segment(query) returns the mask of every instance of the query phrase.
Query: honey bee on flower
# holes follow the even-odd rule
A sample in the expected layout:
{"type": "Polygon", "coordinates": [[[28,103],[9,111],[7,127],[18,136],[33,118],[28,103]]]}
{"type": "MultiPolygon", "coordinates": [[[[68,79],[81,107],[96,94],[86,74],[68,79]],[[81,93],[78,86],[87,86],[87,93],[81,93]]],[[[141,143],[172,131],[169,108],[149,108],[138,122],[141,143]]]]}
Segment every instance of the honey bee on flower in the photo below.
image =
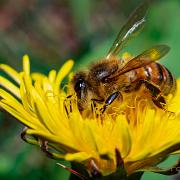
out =
{"type": "Polygon", "coordinates": [[[164,66],[156,61],[163,57],[169,52],[170,48],[166,45],[157,45],[145,51],[139,55],[135,57],[123,59],[124,58],[117,58],[120,52],[126,44],[128,40],[134,37],[143,27],[145,23],[145,16],[148,5],[147,3],[143,3],[130,17],[127,22],[122,28],[105,58],[94,64],[90,67],[89,71],[81,71],[75,74],[72,83],[78,99],[78,106],[80,111],[86,110],[90,105],[92,101],[103,104],[103,107],[101,108],[102,114],[116,99],[121,104],[124,94],[135,92],[139,92],[140,87],[145,85],[146,91],[146,97],[151,98],[153,102],[158,108],[166,110],[166,97],[170,94],[174,94],[176,89],[176,82],[171,72],[164,66]]]}
{"type": "MultiPolygon", "coordinates": [[[[105,59],[92,66],[89,72],[78,72],[71,78],[70,73],[74,63],[72,60],[68,60],[58,71],[52,69],[47,76],[40,73],[31,73],[30,68],[30,61],[28,55],[23,55],[23,68],[21,72],[18,72],[9,66],[4,64],[0,64],[0,69],[12,78],[13,83],[6,77],[0,76],[0,107],[9,113],[25,126],[24,130],[21,134],[21,138],[28,143],[39,146],[42,151],[50,158],[58,160],[65,160],[72,163],[72,167],[70,168],[58,163],[62,167],[83,179],[111,179],[115,180],[124,179],[140,179],[143,172],[148,171],[168,175],[177,174],[180,161],[174,166],[167,169],[161,169],[157,165],[172,154],[180,154],[180,79],[175,80],[171,73],[162,65],[156,62],[169,51],[168,45],[159,45],[155,46],[135,57],[127,57],[120,59],[117,56],[122,48],[130,38],[141,29],[145,21],[144,17],[147,9],[147,5],[143,3],[134,13],[123,27],[105,59]],[[90,116],[84,112],[88,109],[92,100],[102,107],[96,111],[104,116],[90,116]],[[132,93],[133,99],[133,107],[129,107],[124,99],[126,93],[128,95],[132,93]],[[145,85],[145,92],[150,93],[146,98],[136,98],[142,94],[138,92],[141,85],[145,85]],[[124,108],[112,114],[108,112],[108,108],[115,108],[120,106],[120,103],[124,108]],[[62,85],[62,80],[69,75],[69,81],[66,86],[66,91],[62,85]],[[170,94],[174,95],[168,103],[168,110],[166,112],[167,105],[166,100],[170,94]],[[169,111],[174,113],[173,117],[169,116],[169,111]],[[113,101],[117,101],[116,105],[113,101]]],[[[96,108],[92,108],[92,115],[96,108]]]]}

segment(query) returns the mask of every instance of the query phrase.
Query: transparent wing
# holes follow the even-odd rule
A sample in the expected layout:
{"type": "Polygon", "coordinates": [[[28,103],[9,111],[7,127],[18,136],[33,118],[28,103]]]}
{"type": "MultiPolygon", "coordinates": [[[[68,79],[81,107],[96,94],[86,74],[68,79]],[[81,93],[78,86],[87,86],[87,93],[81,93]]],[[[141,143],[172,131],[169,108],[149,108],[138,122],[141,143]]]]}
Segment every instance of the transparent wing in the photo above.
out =
{"type": "Polygon", "coordinates": [[[158,60],[164,56],[169,52],[170,48],[169,46],[165,45],[157,45],[145,51],[139,55],[132,59],[121,69],[112,77],[108,78],[111,79],[115,78],[122,74],[132,70],[135,69],[136,69],[149,64],[153,62],[158,60]]]}
{"type": "Polygon", "coordinates": [[[113,56],[114,56],[118,55],[121,49],[122,49],[129,39],[137,35],[144,26],[145,20],[144,16],[145,17],[148,7],[148,1],[145,1],[144,3],[139,6],[129,18],[127,22],[122,28],[117,36],[117,37],[114,42],[108,53],[107,58],[108,59],[113,56]]]}

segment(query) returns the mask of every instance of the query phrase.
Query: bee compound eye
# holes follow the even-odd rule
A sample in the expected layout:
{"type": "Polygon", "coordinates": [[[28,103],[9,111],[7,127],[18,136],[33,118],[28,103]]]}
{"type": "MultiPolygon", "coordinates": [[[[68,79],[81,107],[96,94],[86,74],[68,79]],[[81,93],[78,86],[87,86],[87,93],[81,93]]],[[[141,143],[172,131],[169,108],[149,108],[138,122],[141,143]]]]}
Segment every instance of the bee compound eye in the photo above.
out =
{"type": "Polygon", "coordinates": [[[75,91],[80,91],[86,87],[86,84],[84,80],[83,79],[79,79],[76,83],[75,85],[75,89],[74,87],[75,91]]]}
{"type": "Polygon", "coordinates": [[[81,94],[85,92],[86,84],[86,83],[83,79],[79,79],[75,84],[75,85],[74,89],[79,97],[81,97],[81,94]]]}

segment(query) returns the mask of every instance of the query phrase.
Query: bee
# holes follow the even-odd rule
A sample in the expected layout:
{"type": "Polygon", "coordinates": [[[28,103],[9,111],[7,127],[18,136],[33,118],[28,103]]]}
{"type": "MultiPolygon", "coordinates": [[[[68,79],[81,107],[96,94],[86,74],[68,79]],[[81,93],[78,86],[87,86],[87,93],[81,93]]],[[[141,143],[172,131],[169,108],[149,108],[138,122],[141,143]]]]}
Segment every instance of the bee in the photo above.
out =
{"type": "Polygon", "coordinates": [[[96,63],[91,65],[88,71],[81,71],[76,73],[73,78],[72,83],[74,89],[76,93],[78,101],[78,107],[80,111],[84,110],[89,106],[89,102],[94,101],[105,104],[102,108],[102,113],[106,110],[108,106],[112,104],[116,99],[123,99],[123,94],[128,93],[134,92],[138,92],[138,91],[142,85],[149,91],[150,97],[157,108],[165,109],[166,105],[165,97],[171,93],[174,94],[176,87],[176,82],[173,76],[169,70],[164,66],[156,61],[166,55],[169,51],[170,47],[166,45],[157,45],[143,52],[139,55],[130,59],[126,59],[118,58],[119,53],[130,39],[140,32],[146,22],[145,17],[148,7],[148,3],[144,3],[139,6],[129,18],[126,24],[123,26],[114,42],[107,55],[107,56],[96,63]]]}

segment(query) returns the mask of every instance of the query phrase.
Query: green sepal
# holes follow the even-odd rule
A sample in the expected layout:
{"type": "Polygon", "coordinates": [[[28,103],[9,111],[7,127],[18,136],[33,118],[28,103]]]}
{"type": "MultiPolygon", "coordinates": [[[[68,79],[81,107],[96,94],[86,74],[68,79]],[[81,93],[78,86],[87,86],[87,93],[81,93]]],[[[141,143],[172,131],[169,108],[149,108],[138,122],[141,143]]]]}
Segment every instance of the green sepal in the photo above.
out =
{"type": "Polygon", "coordinates": [[[84,176],[84,178],[81,178],[73,174],[71,174],[69,180],[81,180],[79,179],[86,180],[140,180],[144,172],[137,172],[129,176],[127,176],[127,174],[124,168],[124,166],[119,167],[116,172],[113,173],[107,176],[103,176],[95,178],[90,177],[86,170],[84,169],[82,165],[76,163],[72,163],[71,167],[72,167],[73,170],[77,170],[76,171],[84,176]]]}
{"type": "Polygon", "coordinates": [[[144,171],[148,171],[156,173],[166,175],[170,175],[168,176],[173,175],[174,175],[178,173],[180,170],[180,158],[177,163],[171,167],[167,169],[163,169],[159,167],[150,167],[145,169],[144,171]]]}

